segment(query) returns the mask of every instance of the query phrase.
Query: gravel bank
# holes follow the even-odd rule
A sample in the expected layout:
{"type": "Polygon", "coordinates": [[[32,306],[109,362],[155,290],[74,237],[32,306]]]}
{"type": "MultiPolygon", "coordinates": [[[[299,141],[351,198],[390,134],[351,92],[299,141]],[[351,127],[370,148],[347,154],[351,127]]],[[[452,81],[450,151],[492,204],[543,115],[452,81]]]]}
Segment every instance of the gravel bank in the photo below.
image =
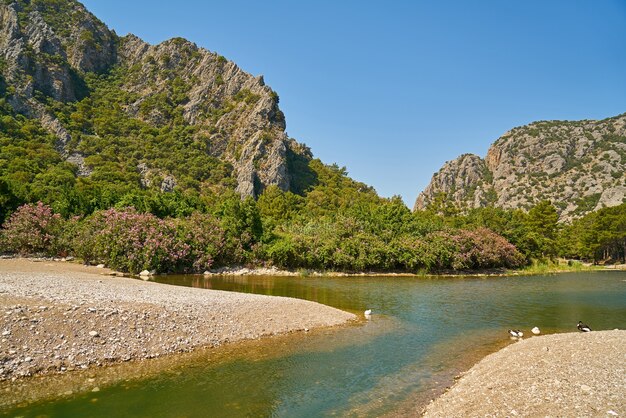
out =
{"type": "Polygon", "coordinates": [[[127,278],[104,275],[108,271],[69,263],[37,262],[21,259],[0,259],[0,380],[15,379],[20,377],[82,369],[111,363],[158,357],[170,353],[185,352],[201,346],[217,346],[224,343],[326,326],[334,326],[356,318],[355,315],[312,302],[296,299],[170,286],[127,278]]]}
{"type": "Polygon", "coordinates": [[[626,330],[614,331],[596,331],[589,333],[570,333],[534,337],[511,345],[485,358],[473,367],[448,391],[428,406],[425,413],[425,417],[450,417],[455,416],[476,417],[549,416],[588,416],[599,417],[626,416],[626,330]]]}

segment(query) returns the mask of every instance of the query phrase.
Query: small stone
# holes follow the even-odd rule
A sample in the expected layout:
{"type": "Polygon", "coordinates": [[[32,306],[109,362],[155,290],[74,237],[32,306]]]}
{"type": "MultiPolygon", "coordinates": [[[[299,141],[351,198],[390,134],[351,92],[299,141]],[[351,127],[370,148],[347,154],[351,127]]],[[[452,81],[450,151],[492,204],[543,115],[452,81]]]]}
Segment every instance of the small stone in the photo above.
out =
{"type": "Polygon", "coordinates": [[[144,270],[139,273],[140,276],[149,276],[151,275],[150,271],[146,270],[144,270]]]}
{"type": "Polygon", "coordinates": [[[95,386],[92,390],[92,392],[99,392],[100,390],[100,388],[96,386],[96,388],[95,386]]]}
{"type": "Polygon", "coordinates": [[[590,392],[592,390],[591,387],[588,386],[583,384],[582,386],[581,384],[581,390],[585,391],[586,392],[590,392]]]}
{"type": "Polygon", "coordinates": [[[31,362],[33,359],[31,357],[27,357],[23,360],[26,362],[31,362]]]}
{"type": "Polygon", "coordinates": [[[99,264],[95,267],[98,268],[103,268],[106,266],[103,264],[99,264]]]}
{"type": "Polygon", "coordinates": [[[11,334],[11,331],[10,330],[6,330],[2,332],[2,336],[7,336],[11,334]]]}
{"type": "Polygon", "coordinates": [[[100,334],[96,331],[90,331],[89,334],[91,337],[98,337],[99,335],[100,334]]]}

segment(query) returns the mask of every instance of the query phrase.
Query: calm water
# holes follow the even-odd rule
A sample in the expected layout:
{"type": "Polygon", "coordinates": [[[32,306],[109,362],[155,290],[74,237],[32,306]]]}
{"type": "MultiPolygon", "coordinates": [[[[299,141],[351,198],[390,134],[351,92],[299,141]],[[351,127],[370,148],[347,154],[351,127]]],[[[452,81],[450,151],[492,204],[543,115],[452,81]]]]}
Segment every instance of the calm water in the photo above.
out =
{"type": "Polygon", "coordinates": [[[530,335],[530,327],[539,326],[544,333],[576,331],[576,323],[581,319],[596,329],[626,328],[626,272],[595,272],[541,276],[496,278],[395,278],[373,277],[345,278],[230,277],[205,279],[200,276],[166,276],[157,280],[172,284],[302,298],[359,313],[370,307],[374,313],[371,320],[340,328],[266,339],[208,351],[151,377],[128,380],[88,393],[4,412],[8,415],[70,417],[228,417],[251,416],[300,417],[333,416],[379,416],[395,410],[413,411],[411,406],[433,395],[433,390],[449,383],[452,376],[486,353],[508,344],[508,328],[520,328],[530,335]]]}

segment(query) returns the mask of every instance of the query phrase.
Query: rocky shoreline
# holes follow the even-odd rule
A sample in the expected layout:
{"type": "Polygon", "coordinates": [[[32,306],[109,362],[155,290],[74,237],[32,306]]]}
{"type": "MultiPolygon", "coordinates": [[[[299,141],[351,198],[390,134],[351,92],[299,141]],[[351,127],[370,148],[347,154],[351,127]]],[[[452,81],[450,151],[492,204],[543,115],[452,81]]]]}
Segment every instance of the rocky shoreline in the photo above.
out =
{"type": "Polygon", "coordinates": [[[23,377],[71,371],[109,364],[158,357],[173,353],[187,352],[199,347],[218,346],[225,343],[297,331],[306,331],[315,327],[336,326],[355,319],[355,315],[326,306],[303,300],[172,286],[113,276],[111,271],[69,263],[15,259],[1,259],[0,264],[0,380],[15,380],[23,377]]]}
{"type": "Polygon", "coordinates": [[[486,357],[461,376],[459,380],[448,391],[428,405],[424,413],[424,417],[448,417],[455,416],[478,417],[545,416],[626,416],[626,330],[615,330],[586,333],[570,333],[533,337],[508,346],[486,357]]]}

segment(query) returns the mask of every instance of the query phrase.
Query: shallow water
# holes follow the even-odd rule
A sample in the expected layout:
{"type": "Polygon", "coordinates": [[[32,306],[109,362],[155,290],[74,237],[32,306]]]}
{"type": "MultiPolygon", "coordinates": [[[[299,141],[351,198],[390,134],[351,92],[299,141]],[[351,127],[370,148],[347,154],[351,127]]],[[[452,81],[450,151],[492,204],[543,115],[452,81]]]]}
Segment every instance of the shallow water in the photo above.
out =
{"type": "Polygon", "coordinates": [[[284,417],[334,416],[379,416],[401,408],[406,412],[416,411],[411,405],[426,400],[451,381],[454,375],[482,356],[510,342],[507,333],[508,328],[520,328],[530,335],[530,328],[537,326],[545,333],[576,331],[576,322],[583,320],[597,330],[626,327],[626,272],[594,272],[543,276],[483,278],[313,277],[240,277],[164,276],[156,279],[165,283],[215,289],[294,297],[311,300],[360,314],[367,308],[374,310],[371,320],[353,325],[254,341],[199,353],[160,372],[103,387],[96,393],[89,392],[6,411],[6,415],[63,417],[72,416],[108,417],[113,416],[146,417],[207,417],[267,416],[284,417]]]}

